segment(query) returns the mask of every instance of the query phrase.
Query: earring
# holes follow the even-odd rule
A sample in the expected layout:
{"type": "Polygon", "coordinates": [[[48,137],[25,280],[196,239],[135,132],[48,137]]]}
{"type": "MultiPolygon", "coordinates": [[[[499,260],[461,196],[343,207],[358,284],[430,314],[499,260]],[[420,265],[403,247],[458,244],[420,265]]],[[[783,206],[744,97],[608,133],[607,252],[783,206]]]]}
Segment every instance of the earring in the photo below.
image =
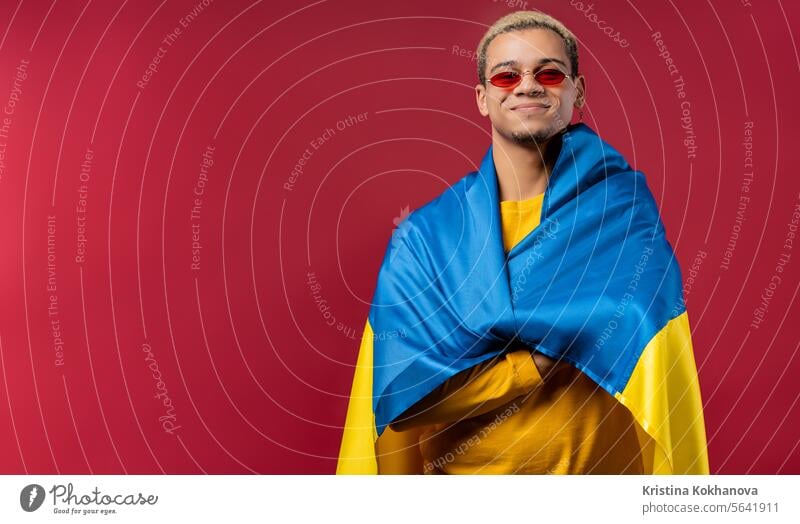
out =
{"type": "Polygon", "coordinates": [[[578,104],[576,104],[577,109],[578,107],[579,117],[579,122],[582,122],[583,120],[583,108],[582,110],[583,101],[579,99],[578,102],[578,104]]]}

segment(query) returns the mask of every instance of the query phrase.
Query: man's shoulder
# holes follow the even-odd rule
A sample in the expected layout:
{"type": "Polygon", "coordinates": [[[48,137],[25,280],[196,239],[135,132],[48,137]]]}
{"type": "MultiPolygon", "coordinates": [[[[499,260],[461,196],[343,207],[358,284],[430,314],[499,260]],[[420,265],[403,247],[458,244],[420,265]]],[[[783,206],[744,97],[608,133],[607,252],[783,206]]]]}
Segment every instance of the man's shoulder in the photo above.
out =
{"type": "Polygon", "coordinates": [[[461,217],[466,212],[465,197],[468,190],[474,182],[477,175],[477,170],[467,174],[441,192],[432,199],[412,211],[408,218],[417,226],[422,226],[428,224],[437,223],[444,219],[450,219],[457,218],[454,213],[461,217]]]}

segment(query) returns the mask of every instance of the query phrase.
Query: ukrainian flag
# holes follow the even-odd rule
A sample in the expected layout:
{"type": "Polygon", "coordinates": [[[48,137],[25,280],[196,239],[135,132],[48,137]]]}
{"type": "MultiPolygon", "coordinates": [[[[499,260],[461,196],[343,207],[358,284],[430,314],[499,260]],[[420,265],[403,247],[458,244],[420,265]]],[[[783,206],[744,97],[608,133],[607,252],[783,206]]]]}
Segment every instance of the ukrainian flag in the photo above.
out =
{"type": "Polygon", "coordinates": [[[520,342],[553,358],[568,361],[616,398],[635,417],[647,473],[707,474],[708,468],[703,412],[679,268],[643,173],[631,169],[623,157],[583,123],[566,127],[555,139],[562,143],[545,192],[540,225],[506,254],[503,247],[496,173],[490,146],[479,168],[409,216],[395,231],[385,254],[359,352],[337,468],[339,474],[421,473],[422,462],[417,445],[418,431],[395,432],[387,425],[450,377],[510,349],[512,342],[520,342]]]}

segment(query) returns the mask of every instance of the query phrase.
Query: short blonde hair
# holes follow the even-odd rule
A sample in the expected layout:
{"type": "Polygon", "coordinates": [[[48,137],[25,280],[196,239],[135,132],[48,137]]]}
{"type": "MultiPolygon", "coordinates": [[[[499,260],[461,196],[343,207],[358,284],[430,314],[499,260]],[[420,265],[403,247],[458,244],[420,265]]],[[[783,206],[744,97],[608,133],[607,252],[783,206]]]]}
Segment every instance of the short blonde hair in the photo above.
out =
{"type": "Polygon", "coordinates": [[[560,21],[548,15],[538,11],[516,11],[505,16],[496,21],[488,30],[480,41],[477,51],[478,59],[478,77],[481,84],[486,85],[486,55],[488,47],[492,40],[501,34],[510,32],[536,28],[544,28],[552,30],[560,36],[564,41],[572,70],[570,74],[578,75],[578,52],[577,39],[560,21]]]}

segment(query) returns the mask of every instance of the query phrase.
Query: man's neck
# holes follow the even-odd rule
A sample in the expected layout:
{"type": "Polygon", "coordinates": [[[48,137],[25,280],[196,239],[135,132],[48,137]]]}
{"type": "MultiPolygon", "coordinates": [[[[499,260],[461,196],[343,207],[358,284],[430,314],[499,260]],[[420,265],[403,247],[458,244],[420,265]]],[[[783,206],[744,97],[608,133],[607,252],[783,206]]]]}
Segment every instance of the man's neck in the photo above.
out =
{"type": "Polygon", "coordinates": [[[493,159],[497,175],[500,201],[515,200],[525,200],[536,196],[544,192],[547,186],[548,178],[558,153],[560,142],[555,136],[550,138],[546,143],[530,144],[520,144],[506,138],[493,131],[493,159]]]}

